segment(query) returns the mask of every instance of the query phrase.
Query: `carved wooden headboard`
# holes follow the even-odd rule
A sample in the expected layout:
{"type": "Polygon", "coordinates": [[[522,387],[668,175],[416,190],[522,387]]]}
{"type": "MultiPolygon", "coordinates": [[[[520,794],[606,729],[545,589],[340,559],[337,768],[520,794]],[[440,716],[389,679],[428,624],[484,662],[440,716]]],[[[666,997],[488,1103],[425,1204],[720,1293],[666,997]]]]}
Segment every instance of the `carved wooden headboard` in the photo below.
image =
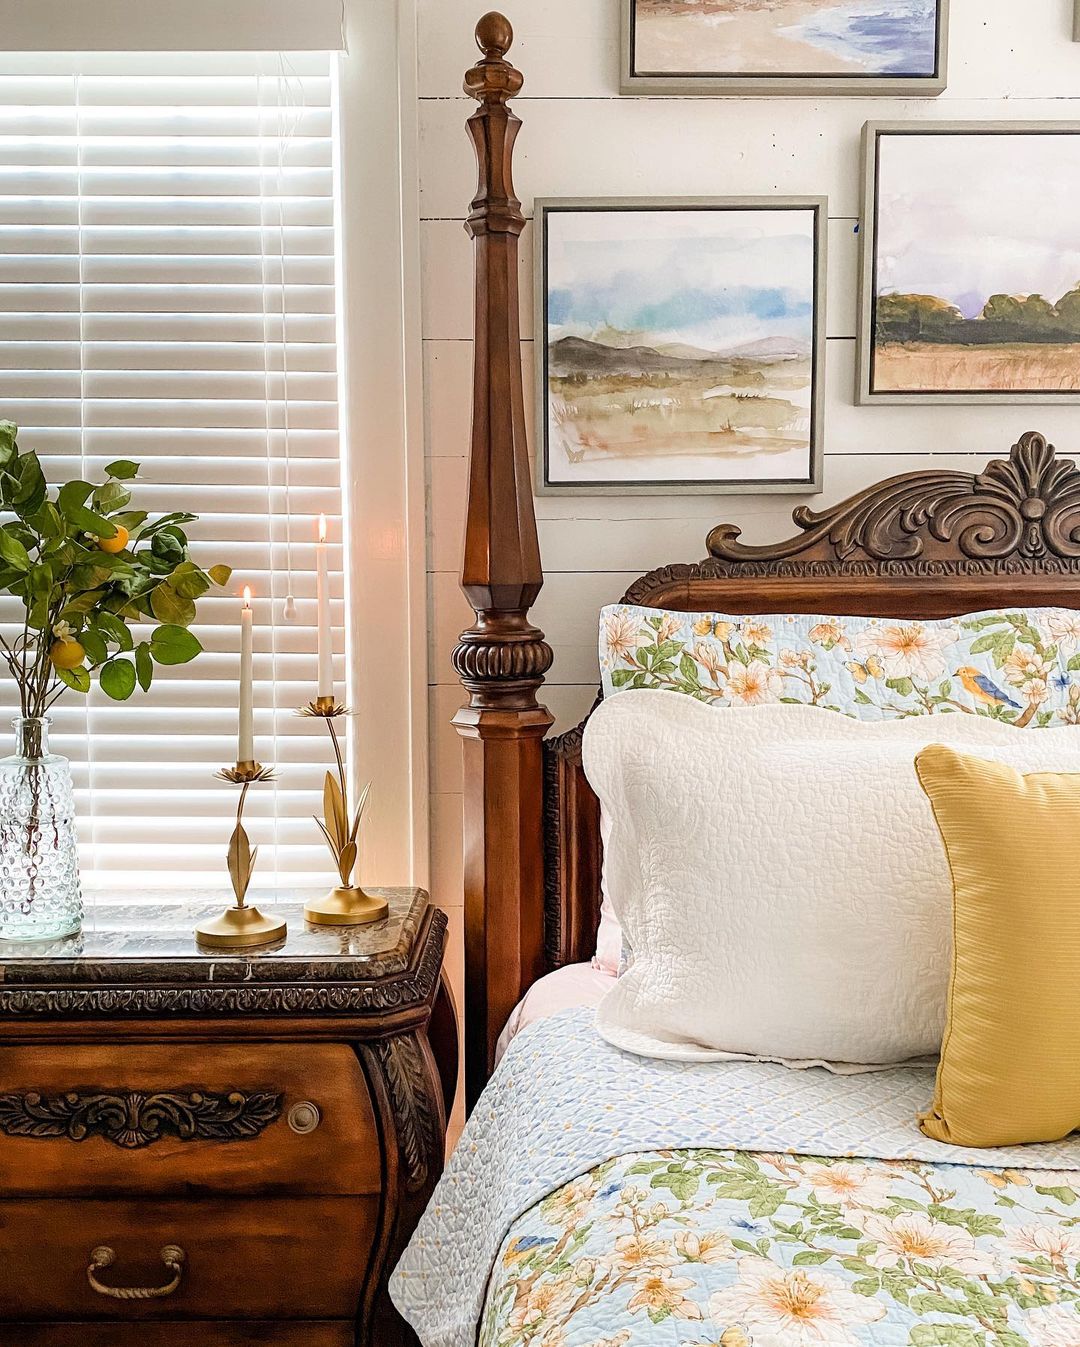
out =
{"type": "MultiPolygon", "coordinates": [[[[471,1105],[491,1072],[495,1041],[514,1005],[531,983],[551,967],[590,957],[594,946],[600,895],[599,807],[581,769],[582,726],[545,742],[553,718],[536,700],[553,654],[527,615],[543,584],[528,459],[519,336],[517,241],[525,223],[512,183],[511,159],[519,122],[507,105],[524,81],[505,59],[513,38],[508,20],[494,13],[481,20],[476,37],[484,57],[466,76],[465,90],[481,104],[468,123],[479,163],[479,189],[466,227],[476,243],[476,325],[473,422],[462,586],[477,616],[454,650],[454,663],[470,699],[454,719],[464,742],[464,835],[466,972],[466,1087],[471,1105]]],[[[696,564],[667,566],[635,581],[623,601],[674,610],[740,613],[817,612],[864,616],[941,617],[985,608],[1047,604],[1080,607],[1080,471],[1034,431],[979,473],[927,470],[894,476],[825,511],[795,510],[796,537],[775,545],[746,546],[734,525],[719,525],[707,537],[708,558],[696,564]]]]}

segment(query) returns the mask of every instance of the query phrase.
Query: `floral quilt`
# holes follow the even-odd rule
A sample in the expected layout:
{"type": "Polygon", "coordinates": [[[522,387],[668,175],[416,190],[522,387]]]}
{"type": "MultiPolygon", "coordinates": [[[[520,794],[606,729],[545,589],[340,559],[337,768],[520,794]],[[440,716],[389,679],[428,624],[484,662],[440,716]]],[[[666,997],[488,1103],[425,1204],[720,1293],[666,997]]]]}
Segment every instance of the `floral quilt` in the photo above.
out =
{"type": "Polygon", "coordinates": [[[480,1347],[852,1347],[864,1344],[901,1344],[920,1347],[1076,1347],[1080,1340],[1080,1174],[867,1159],[837,1159],[708,1149],[646,1152],[605,1162],[552,1194],[515,1223],[499,1255],[482,1324],[480,1347]]]}
{"type": "Polygon", "coordinates": [[[1052,1143],[981,1151],[944,1145],[921,1134],[914,1119],[933,1094],[934,1067],[912,1064],[874,1073],[843,1075],[758,1062],[681,1063],[621,1053],[596,1034],[591,1011],[573,1010],[539,1021],[516,1036],[472,1115],[390,1284],[393,1300],[427,1347],[650,1347],[1041,1347],[1080,1347],[1080,1135],[1052,1143]]]}
{"type": "Polygon", "coordinates": [[[602,610],[600,628],[600,659],[605,696],[626,688],[662,688],[722,706],[790,702],[818,705],[866,720],[948,712],[989,716],[1022,727],[1080,723],[1080,611],[1058,608],[985,612],[939,621],[906,621],[878,618],[793,615],[750,616],[680,613],[617,605],[602,610]]]}

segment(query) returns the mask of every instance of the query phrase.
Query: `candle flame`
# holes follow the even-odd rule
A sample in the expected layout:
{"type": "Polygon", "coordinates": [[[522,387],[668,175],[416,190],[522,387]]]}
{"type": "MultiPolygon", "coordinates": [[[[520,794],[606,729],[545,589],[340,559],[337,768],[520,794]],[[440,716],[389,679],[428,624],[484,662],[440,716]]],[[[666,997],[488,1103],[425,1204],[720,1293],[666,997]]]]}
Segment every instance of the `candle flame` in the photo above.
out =
{"type": "Polygon", "coordinates": [[[319,520],[319,542],[326,542],[327,532],[327,523],[325,514],[321,514],[319,520]]]}
{"type": "Polygon", "coordinates": [[[251,607],[252,591],[250,586],[245,586],[243,591],[244,605],[245,608],[250,609],[251,607]]]}

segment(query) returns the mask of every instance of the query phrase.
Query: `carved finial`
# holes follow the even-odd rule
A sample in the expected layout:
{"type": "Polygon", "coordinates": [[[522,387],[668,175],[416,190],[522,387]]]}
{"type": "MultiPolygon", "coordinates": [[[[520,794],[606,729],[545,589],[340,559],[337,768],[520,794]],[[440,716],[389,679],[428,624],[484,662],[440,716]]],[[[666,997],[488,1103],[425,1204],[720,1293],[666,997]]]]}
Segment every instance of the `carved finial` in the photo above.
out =
{"type": "Polygon", "coordinates": [[[508,19],[500,13],[493,11],[483,16],[477,24],[475,36],[478,47],[488,59],[504,57],[512,45],[514,36],[512,25],[508,19]]]}
{"type": "Polygon", "coordinates": [[[489,12],[478,22],[476,29],[476,42],[484,58],[466,73],[464,88],[470,96],[487,105],[504,104],[522,90],[523,76],[505,57],[513,42],[513,29],[508,19],[498,12],[489,12]]]}

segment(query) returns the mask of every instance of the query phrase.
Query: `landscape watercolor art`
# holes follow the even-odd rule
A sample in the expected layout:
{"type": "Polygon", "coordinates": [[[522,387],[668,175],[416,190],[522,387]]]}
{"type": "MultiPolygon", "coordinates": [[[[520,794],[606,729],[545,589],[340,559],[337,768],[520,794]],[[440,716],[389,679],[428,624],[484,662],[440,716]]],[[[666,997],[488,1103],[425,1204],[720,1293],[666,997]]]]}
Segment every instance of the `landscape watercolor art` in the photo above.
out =
{"type": "Polygon", "coordinates": [[[868,393],[970,400],[988,398],[1073,399],[1080,396],[1080,128],[1066,127],[1055,133],[997,127],[950,129],[935,133],[869,128],[877,143],[876,189],[869,204],[873,221],[872,312],[863,319],[869,350],[868,393]]]}
{"type": "Polygon", "coordinates": [[[696,209],[542,203],[543,257],[541,308],[542,484],[549,489],[683,484],[687,488],[726,490],[772,483],[773,489],[812,490],[817,451],[820,355],[818,271],[823,203],[802,201],[790,207],[722,205],[696,209]]]}
{"type": "Polygon", "coordinates": [[[771,76],[889,76],[914,78],[935,76],[938,65],[939,0],[629,0],[633,7],[633,68],[637,74],[664,75],[771,76]]]}

